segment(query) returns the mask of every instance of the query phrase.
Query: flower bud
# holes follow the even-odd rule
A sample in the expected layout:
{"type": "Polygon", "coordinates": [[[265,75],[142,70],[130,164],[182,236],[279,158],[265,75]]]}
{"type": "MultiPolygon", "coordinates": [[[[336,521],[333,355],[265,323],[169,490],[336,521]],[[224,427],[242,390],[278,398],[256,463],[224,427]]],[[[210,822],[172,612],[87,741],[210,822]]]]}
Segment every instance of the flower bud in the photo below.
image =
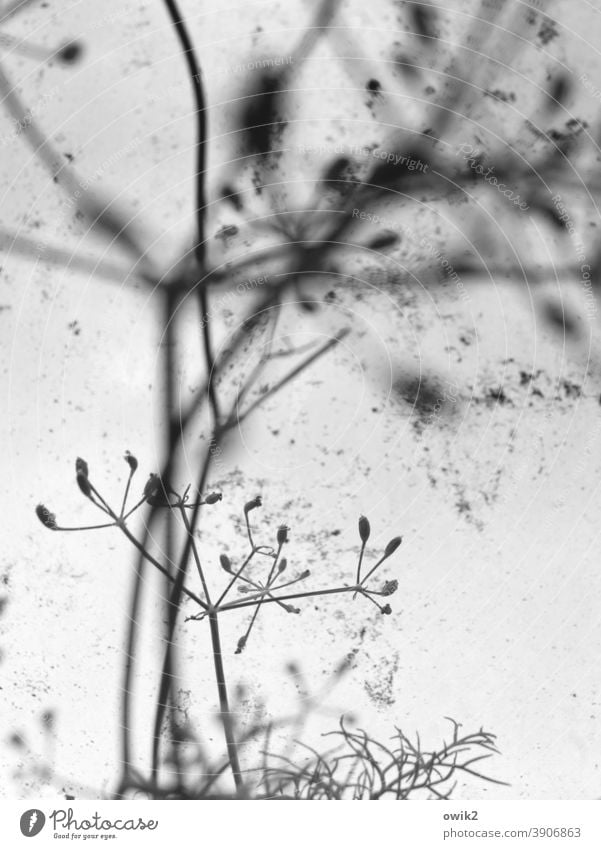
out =
{"type": "Polygon", "coordinates": [[[386,581],[382,589],[382,596],[389,596],[393,594],[397,591],[398,587],[398,580],[394,579],[395,580],[386,581]]]}
{"type": "Polygon", "coordinates": [[[286,604],[282,602],[282,605],[285,610],[289,613],[299,614],[301,612],[299,608],[295,607],[292,605],[286,604]]]}
{"type": "Polygon", "coordinates": [[[289,528],[285,525],[280,525],[277,532],[277,542],[279,546],[281,546],[288,541],[288,534],[289,528]]]}
{"type": "Polygon", "coordinates": [[[247,637],[243,635],[238,641],[237,647],[235,651],[236,654],[240,654],[243,650],[245,646],[247,641],[247,637]]]}
{"type": "Polygon", "coordinates": [[[262,500],[261,496],[258,496],[253,499],[247,502],[244,507],[244,513],[246,514],[252,510],[258,507],[262,506],[262,500]]]}
{"type": "Polygon", "coordinates": [[[359,533],[362,543],[366,544],[369,538],[371,530],[369,520],[364,516],[360,516],[358,524],[359,533]]]}
{"type": "Polygon", "coordinates": [[[45,527],[49,529],[56,530],[57,528],[56,518],[55,514],[51,513],[43,504],[38,504],[36,508],[36,513],[38,518],[45,527]]]}
{"type": "Polygon", "coordinates": [[[125,460],[128,464],[130,468],[132,474],[137,470],[138,466],[138,462],[136,458],[128,451],[126,451],[124,457],[125,460]]]}
{"type": "Polygon", "coordinates": [[[389,615],[393,612],[389,604],[385,604],[381,609],[381,613],[384,615],[389,615]]]}
{"type": "Polygon", "coordinates": [[[76,475],[82,474],[81,475],[87,478],[89,475],[89,468],[87,463],[82,459],[78,457],[76,460],[76,475]]]}
{"type": "Polygon", "coordinates": [[[286,569],[287,565],[287,560],[286,558],[282,558],[278,566],[278,573],[282,573],[286,569]]]}
{"type": "Polygon", "coordinates": [[[310,575],[311,574],[309,569],[308,569],[304,571],[303,571],[299,577],[299,579],[305,579],[309,577],[310,575]]]}
{"type": "Polygon", "coordinates": [[[213,492],[205,496],[204,503],[211,505],[216,503],[222,500],[222,493],[217,492],[213,492]]]}
{"type": "Polygon", "coordinates": [[[386,558],[390,557],[398,548],[402,542],[402,538],[403,537],[399,536],[392,539],[387,545],[385,549],[384,556],[386,558]]]}
{"type": "Polygon", "coordinates": [[[232,571],[232,567],[231,562],[228,556],[224,554],[220,554],[220,565],[226,572],[231,573],[232,571]]]}

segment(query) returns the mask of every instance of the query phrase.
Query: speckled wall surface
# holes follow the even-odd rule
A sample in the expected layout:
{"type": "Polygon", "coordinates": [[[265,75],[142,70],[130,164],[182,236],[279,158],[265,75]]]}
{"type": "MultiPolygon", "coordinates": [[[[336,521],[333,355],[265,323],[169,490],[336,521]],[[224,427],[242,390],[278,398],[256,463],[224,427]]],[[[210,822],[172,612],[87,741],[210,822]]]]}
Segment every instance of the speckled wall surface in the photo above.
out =
{"type": "MultiPolygon", "coordinates": [[[[379,210],[380,224],[401,234],[401,243],[388,253],[348,249],[331,265],[331,284],[309,282],[307,292],[330,292],[326,308],[310,315],[291,305],[277,332],[297,345],[321,342],[345,324],[353,329],[340,346],[263,407],[236,433],[210,480],[224,495],[201,534],[207,561],[244,552],[241,504],[261,492],[264,504],[259,522],[268,537],[282,520],[292,526],[289,558],[321,584],[346,579],[358,557],[357,516],[369,515],[375,548],[400,533],[404,543],[385,573],[400,580],[391,617],[344,597],[308,602],[298,618],[268,611],[244,654],[232,654],[241,624],[225,623],[226,660],[231,680],[245,683],[248,716],[264,701],[273,715],[291,707],[297,686],[282,670],[294,659],[317,691],[342,657],[352,656],[351,670],[328,697],[329,714],[315,719],[308,740],[335,722],[336,711],[351,709],[376,736],[386,737],[396,724],[437,746],[452,716],[470,730],[482,726],[497,735],[501,752],[488,770],[509,786],[459,782],[456,798],[587,799],[601,796],[598,760],[601,725],[598,661],[601,642],[598,508],[601,464],[601,396],[598,327],[583,280],[564,272],[576,252],[575,240],[534,209],[521,209],[476,178],[463,192],[393,196],[379,210]],[[480,258],[481,272],[441,284],[441,262],[468,252],[480,258]],[[546,271],[528,286],[519,273],[520,263],[546,271]]],[[[85,456],[104,492],[117,500],[126,479],[125,448],[137,454],[143,475],[157,470],[162,450],[159,316],[154,295],[133,282],[49,262],[48,244],[128,268],[119,250],[91,233],[12,127],[7,113],[0,116],[2,229],[43,245],[27,257],[5,239],[0,284],[2,395],[1,707],[3,796],[111,793],[117,768],[118,703],[132,559],[128,544],[113,529],[93,535],[47,534],[33,511],[40,500],[74,525],[95,518],[73,483],[73,459],[85,456]],[[44,758],[53,764],[56,775],[31,772],[44,758]]],[[[208,254],[217,265],[270,241],[254,222],[309,203],[316,175],[340,151],[354,156],[358,175],[376,148],[386,150],[395,125],[421,134],[431,101],[444,97],[455,53],[476,3],[441,2],[436,53],[420,52],[409,30],[404,2],[343,3],[338,24],[305,62],[295,62],[290,112],[277,154],[259,177],[253,164],[242,164],[231,122],[259,59],[292,57],[312,3],[182,4],[201,57],[210,107],[208,254]],[[234,173],[248,204],[241,213],[218,201],[218,189],[234,173]],[[412,77],[404,61],[424,66],[412,77]]],[[[7,43],[5,67],[57,150],[107,197],[116,196],[141,230],[157,265],[167,270],[193,241],[194,134],[191,97],[178,48],[161,3],[32,3],[4,27],[11,35],[51,47],[75,37],[86,45],[82,61],[69,67],[17,55],[7,43]]],[[[545,14],[534,7],[520,34],[530,42],[517,57],[473,57],[474,69],[488,63],[467,110],[439,145],[443,156],[459,160],[476,147],[487,167],[498,166],[507,145],[528,159],[555,134],[590,136],[568,174],[539,173],[534,181],[547,201],[559,194],[590,264],[598,241],[599,11],[586,3],[558,2],[545,14]],[[572,89],[565,109],[551,113],[540,106],[551,75],[566,72],[572,89]]],[[[182,711],[211,738],[218,736],[206,634],[193,621],[180,629],[182,711]]],[[[136,706],[138,759],[146,760],[161,636],[161,584],[150,577],[145,597],[144,650],[136,706]]],[[[181,321],[190,356],[179,364],[178,392],[185,401],[198,386],[198,331],[192,310],[181,321]]],[[[215,321],[224,340],[247,306],[235,283],[216,294],[215,321]]],[[[187,482],[207,434],[200,425],[179,474],[187,482]]]]}

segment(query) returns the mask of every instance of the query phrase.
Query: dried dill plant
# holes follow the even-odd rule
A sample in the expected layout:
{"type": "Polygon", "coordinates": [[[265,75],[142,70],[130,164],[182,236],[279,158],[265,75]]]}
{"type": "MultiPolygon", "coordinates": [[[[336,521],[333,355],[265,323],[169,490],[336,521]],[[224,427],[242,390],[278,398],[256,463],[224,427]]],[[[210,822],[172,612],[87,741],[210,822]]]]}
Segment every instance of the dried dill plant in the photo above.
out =
{"type": "MultiPolygon", "coordinates": [[[[392,538],[374,563],[364,570],[364,558],[371,531],[369,520],[364,515],[357,521],[361,545],[354,582],[337,586],[298,589],[311,575],[307,569],[288,577],[288,560],[282,553],[290,538],[290,528],[282,523],[276,528],[272,544],[257,543],[249,515],[263,505],[260,495],[244,504],[243,512],[249,550],[239,563],[234,563],[225,552],[219,556],[219,567],[206,563],[189,521],[190,512],[219,503],[223,496],[218,492],[190,494],[190,485],[180,494],[156,473],[150,475],[141,495],[131,507],[128,503],[132,480],[138,468],[138,460],[128,451],[124,458],[129,467],[129,473],[119,510],[114,509],[91,480],[87,462],[79,457],[75,463],[76,483],[82,493],[108,520],[95,525],[67,526],[58,524],[56,516],[42,503],[35,508],[38,519],[49,530],[56,532],[92,531],[113,528],[120,530],[147,561],[165,577],[170,587],[170,600],[176,616],[184,595],[200,609],[185,621],[208,623],[221,721],[229,765],[237,793],[241,798],[248,793],[239,756],[239,744],[230,703],[219,625],[220,616],[237,612],[250,613],[250,618],[236,648],[237,655],[244,650],[260,613],[267,605],[275,605],[288,614],[300,614],[299,601],[320,596],[348,593],[367,599],[385,616],[393,613],[389,602],[382,604],[378,599],[392,596],[398,588],[398,580],[392,578],[376,586],[374,575],[402,544],[402,536],[392,538]],[[169,570],[167,562],[161,562],[129,529],[127,521],[145,504],[167,511],[169,515],[179,520],[183,536],[182,557],[177,573],[169,570]],[[184,582],[191,565],[196,568],[200,585],[197,593],[184,582]],[[225,586],[217,587],[216,575],[227,575],[225,586]],[[250,566],[257,561],[264,565],[262,570],[255,569],[250,577],[250,566]]],[[[165,789],[159,790],[159,744],[165,712],[165,689],[160,687],[155,712],[154,754],[151,778],[147,785],[138,780],[137,789],[145,788],[154,795],[166,793],[165,789]]]]}
{"type": "MultiPolygon", "coordinates": [[[[399,545],[396,536],[375,564],[363,572],[363,559],[370,531],[366,518],[359,521],[361,550],[354,579],[344,586],[291,592],[290,588],[309,579],[304,570],[287,581],[288,563],[282,553],[289,536],[285,525],[271,531],[273,539],[265,545],[256,545],[248,518],[261,504],[254,498],[243,509],[250,548],[246,559],[236,564],[225,553],[214,567],[227,576],[225,589],[215,592],[195,540],[202,512],[220,497],[205,493],[212,461],[228,433],[262,403],[339,343],[346,330],[306,358],[297,350],[295,364],[276,386],[261,395],[259,379],[273,352],[263,355],[230,405],[221,385],[252,333],[269,313],[272,327],[290,299],[302,302],[308,313],[324,305],[302,291],[306,273],[326,277],[331,264],[347,246],[379,254],[398,245],[398,234],[385,232],[370,236],[357,227],[356,209],[366,211],[360,222],[380,223],[376,210],[389,195],[407,196],[414,190],[434,198],[446,197],[451,184],[461,193],[484,173],[484,164],[477,158],[446,157],[434,142],[448,134],[472,85],[483,82],[483,73],[469,74],[463,57],[455,56],[448,75],[455,81],[445,102],[430,105],[426,132],[411,135],[413,161],[422,163],[418,174],[395,164],[407,149],[407,137],[400,131],[389,140],[388,161],[369,163],[361,179],[346,156],[328,162],[318,181],[318,205],[274,214],[267,226],[280,243],[245,253],[224,267],[211,265],[207,256],[206,159],[210,140],[203,77],[188,30],[175,1],[165,4],[180,42],[194,99],[197,125],[196,158],[195,237],[192,251],[183,253],[181,267],[167,276],[151,264],[142,241],[114,205],[89,192],[78,198],[78,209],[89,225],[120,244],[133,262],[127,272],[106,262],[91,265],[94,274],[118,281],[134,280],[159,299],[166,342],[161,352],[166,396],[162,411],[167,428],[163,468],[149,480],[134,507],[127,508],[130,484],[138,466],[132,455],[125,455],[131,471],[120,510],[107,503],[90,480],[87,464],[81,460],[75,465],[78,488],[105,516],[96,526],[65,527],[41,504],[36,512],[47,529],[69,531],[114,528],[125,534],[137,551],[130,608],[122,691],[122,768],[118,796],[140,787],[153,796],[191,796],[184,784],[166,787],[160,769],[168,761],[178,776],[184,774],[183,746],[172,716],[178,702],[172,686],[176,659],[172,643],[185,596],[199,608],[188,624],[208,622],[228,755],[219,775],[231,772],[239,795],[249,792],[240,767],[222,660],[217,617],[236,611],[250,616],[236,649],[244,651],[257,618],[269,604],[294,615],[298,599],[326,593],[351,593],[377,606],[386,615],[391,606],[378,600],[396,591],[396,578],[376,587],[366,582],[399,545]],[[165,580],[165,649],[157,697],[150,776],[139,777],[131,762],[131,703],[145,565],[159,569],[165,580]],[[216,350],[211,299],[222,288],[259,266],[285,270],[263,288],[225,348],[216,350]],[[201,387],[182,412],[174,399],[178,318],[185,303],[197,310],[203,355],[201,387]],[[194,485],[181,491],[171,486],[195,417],[202,410],[211,420],[211,431],[194,485]],[[148,508],[143,536],[138,540],[127,526],[128,517],[141,508],[148,508]],[[148,543],[159,527],[163,540],[164,562],[151,555],[148,543]],[[167,755],[160,750],[166,716],[172,733],[167,755]],[[250,563],[264,563],[265,571],[258,580],[247,573],[250,563]],[[201,588],[191,589],[187,576],[196,567],[201,588]],[[235,587],[243,591],[231,601],[235,587]]],[[[291,766],[290,781],[268,764],[264,775],[281,794],[293,787],[292,798],[342,797],[345,791],[363,799],[428,790],[437,796],[459,770],[467,773],[475,761],[458,758],[463,746],[495,751],[492,736],[483,732],[458,738],[429,755],[400,732],[391,749],[341,725],[342,754],[316,755],[309,765],[291,766]],[[379,781],[382,760],[397,784],[379,781]],[[348,764],[351,771],[345,785],[340,769],[348,764]]],[[[296,65],[292,61],[286,67],[252,78],[241,109],[238,128],[244,152],[260,169],[268,160],[286,127],[287,89],[296,65]]],[[[535,176],[568,169],[569,139],[558,138],[552,149],[543,151],[534,164],[519,162],[508,153],[496,155],[496,174],[511,174],[534,211],[563,229],[565,214],[538,191],[535,176]]],[[[24,136],[61,189],[73,194],[78,186],[73,170],[66,166],[25,108],[6,73],[0,72],[3,99],[24,136]]],[[[336,38],[335,16],[342,14],[341,3],[327,0],[319,5],[293,56],[296,60],[308,56],[320,39],[336,38]]],[[[466,43],[491,45],[490,32],[500,23],[514,25],[523,10],[501,9],[502,4],[483,3],[466,37],[466,43]]],[[[438,22],[432,6],[406,3],[415,47],[430,56],[437,46],[438,22]]],[[[254,236],[257,226],[234,175],[223,181],[221,200],[239,212],[248,213],[248,232],[254,236]]],[[[543,101],[548,112],[560,109],[570,94],[565,78],[553,78],[543,101]]],[[[451,257],[453,270],[466,279],[481,272],[478,259],[451,257]]],[[[405,54],[397,57],[397,67],[411,85],[419,74],[418,63],[405,54]]],[[[58,249],[47,249],[46,260],[86,267],[85,262],[58,249]]],[[[366,81],[369,94],[381,102],[387,94],[376,79],[366,81]]],[[[68,63],[78,58],[78,50],[67,44],[58,55],[68,63]]],[[[17,236],[9,244],[27,253],[32,244],[17,236]]],[[[527,269],[530,281],[541,279],[541,270],[527,269]]],[[[214,792],[203,784],[200,798],[214,792]]],[[[561,270],[574,273],[573,262],[561,270]]]]}

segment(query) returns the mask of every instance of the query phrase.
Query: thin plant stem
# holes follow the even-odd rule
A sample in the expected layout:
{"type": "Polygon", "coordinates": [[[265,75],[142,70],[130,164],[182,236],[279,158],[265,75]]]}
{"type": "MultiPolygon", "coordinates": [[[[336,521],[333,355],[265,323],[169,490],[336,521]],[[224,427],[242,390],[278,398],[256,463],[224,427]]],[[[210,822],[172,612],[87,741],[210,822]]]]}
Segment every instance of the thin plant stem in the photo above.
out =
{"type": "MultiPolygon", "coordinates": [[[[187,66],[196,106],[197,123],[196,164],[196,219],[197,233],[195,243],[195,255],[198,266],[203,274],[205,266],[205,235],[204,218],[206,206],[205,193],[207,126],[207,113],[201,72],[187,27],[181,16],[176,0],[164,0],[181,45],[187,66]]],[[[218,427],[220,419],[219,405],[213,379],[214,365],[209,317],[207,282],[201,282],[197,287],[200,316],[202,325],[202,339],[207,371],[207,383],[209,400],[214,416],[215,426],[218,427]]]]}
{"type": "Polygon", "coordinates": [[[265,604],[273,602],[331,594],[335,594],[347,592],[362,591],[363,587],[353,586],[343,587],[319,590],[309,591],[281,596],[270,596],[265,598],[261,601],[250,601],[229,603],[219,608],[219,612],[253,606],[260,603],[265,604]]]}
{"type": "Polygon", "coordinates": [[[311,355],[304,360],[283,378],[279,381],[259,398],[254,401],[239,417],[238,422],[241,423],[259,404],[263,403],[266,399],[279,391],[288,383],[309,366],[317,359],[322,356],[335,346],[339,344],[350,331],[348,328],[345,328],[311,355]]]}
{"type": "MultiPolygon", "coordinates": [[[[361,582],[361,571],[362,563],[367,542],[363,540],[357,566],[356,583],[359,586],[361,582]]],[[[353,596],[354,600],[356,597],[356,592],[353,596]]]]}
{"type": "Polygon", "coordinates": [[[223,601],[236,581],[241,575],[245,568],[249,564],[256,552],[256,550],[253,546],[253,548],[238,570],[233,576],[216,603],[215,607],[220,607],[223,601]]]}
{"type": "Polygon", "coordinates": [[[130,488],[132,479],[134,474],[134,470],[130,469],[129,477],[127,481],[120,512],[120,518],[123,519],[125,511],[126,504],[129,493],[130,488]]]}
{"type": "Polygon", "coordinates": [[[125,660],[123,671],[121,710],[121,775],[117,797],[121,799],[130,782],[132,765],[131,760],[131,732],[132,728],[131,703],[132,684],[137,643],[137,638],[139,630],[138,623],[142,594],[144,572],[146,565],[145,559],[141,555],[137,560],[129,607],[128,629],[126,641],[125,660]]]}
{"type": "Polygon", "coordinates": [[[180,513],[188,536],[190,540],[191,548],[192,552],[198,571],[205,595],[206,601],[208,606],[211,605],[209,589],[206,580],[193,534],[192,529],[182,505],[179,505],[180,513]]]}
{"type": "Polygon", "coordinates": [[[129,511],[122,516],[122,519],[126,520],[130,516],[145,503],[147,503],[147,499],[144,495],[129,511]]]}
{"type": "MultiPolygon", "coordinates": [[[[142,557],[154,566],[173,584],[176,580],[168,571],[164,566],[157,561],[131,533],[128,528],[119,522],[118,526],[128,539],[140,553],[142,557]]],[[[204,601],[186,586],[182,586],[182,592],[206,610],[207,606],[204,601]]]]}
{"type": "Polygon", "coordinates": [[[371,576],[387,558],[384,554],[363,578],[360,583],[361,586],[364,586],[366,582],[371,576]]]}
{"type": "Polygon", "coordinates": [[[243,782],[239,760],[238,750],[234,734],[232,719],[230,711],[221,646],[217,612],[213,611],[209,613],[209,619],[216,679],[220,708],[220,715],[223,723],[229,762],[237,792],[241,793],[243,789],[243,782]]]}

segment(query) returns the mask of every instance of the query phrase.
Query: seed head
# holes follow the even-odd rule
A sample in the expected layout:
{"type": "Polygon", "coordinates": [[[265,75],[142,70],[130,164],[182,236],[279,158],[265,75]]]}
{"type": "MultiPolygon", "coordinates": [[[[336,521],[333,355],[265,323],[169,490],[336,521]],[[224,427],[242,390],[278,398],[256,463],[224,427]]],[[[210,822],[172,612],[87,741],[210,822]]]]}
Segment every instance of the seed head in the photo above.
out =
{"type": "Polygon", "coordinates": [[[232,566],[231,562],[229,558],[226,554],[220,554],[220,565],[226,572],[231,573],[232,571],[232,566]]]}
{"type": "Polygon", "coordinates": [[[213,492],[208,494],[205,498],[205,503],[211,505],[216,503],[222,500],[222,493],[217,492],[213,492]]]}
{"type": "Polygon", "coordinates": [[[365,546],[369,538],[371,530],[369,520],[364,516],[360,516],[358,524],[359,534],[362,542],[365,546]]]}
{"type": "Polygon", "coordinates": [[[383,596],[389,596],[393,594],[397,591],[398,587],[398,580],[394,579],[395,580],[386,581],[381,591],[383,596]]]}
{"type": "Polygon", "coordinates": [[[56,530],[57,528],[56,518],[55,514],[51,513],[43,504],[38,504],[36,508],[36,513],[38,518],[45,527],[49,529],[56,530]]]}
{"type": "Polygon", "coordinates": [[[384,556],[386,558],[390,557],[398,548],[402,542],[402,537],[398,536],[389,541],[385,549],[384,556]]]}
{"type": "Polygon", "coordinates": [[[389,604],[385,604],[381,609],[381,613],[384,615],[389,615],[393,612],[389,604]]]}
{"type": "Polygon", "coordinates": [[[262,500],[261,496],[258,496],[253,499],[247,502],[244,507],[244,513],[247,514],[252,510],[258,507],[262,506],[262,500]]]}
{"type": "Polygon", "coordinates": [[[288,535],[289,527],[285,525],[280,525],[277,532],[277,542],[279,546],[281,546],[288,541],[288,535]]]}
{"type": "Polygon", "coordinates": [[[130,468],[132,474],[137,470],[138,466],[138,462],[135,456],[134,456],[128,451],[126,451],[124,457],[125,460],[128,464],[130,468]]]}
{"type": "Polygon", "coordinates": [[[87,478],[89,475],[89,469],[88,465],[84,459],[78,457],[76,460],[76,474],[78,475],[80,474],[87,478]]]}

